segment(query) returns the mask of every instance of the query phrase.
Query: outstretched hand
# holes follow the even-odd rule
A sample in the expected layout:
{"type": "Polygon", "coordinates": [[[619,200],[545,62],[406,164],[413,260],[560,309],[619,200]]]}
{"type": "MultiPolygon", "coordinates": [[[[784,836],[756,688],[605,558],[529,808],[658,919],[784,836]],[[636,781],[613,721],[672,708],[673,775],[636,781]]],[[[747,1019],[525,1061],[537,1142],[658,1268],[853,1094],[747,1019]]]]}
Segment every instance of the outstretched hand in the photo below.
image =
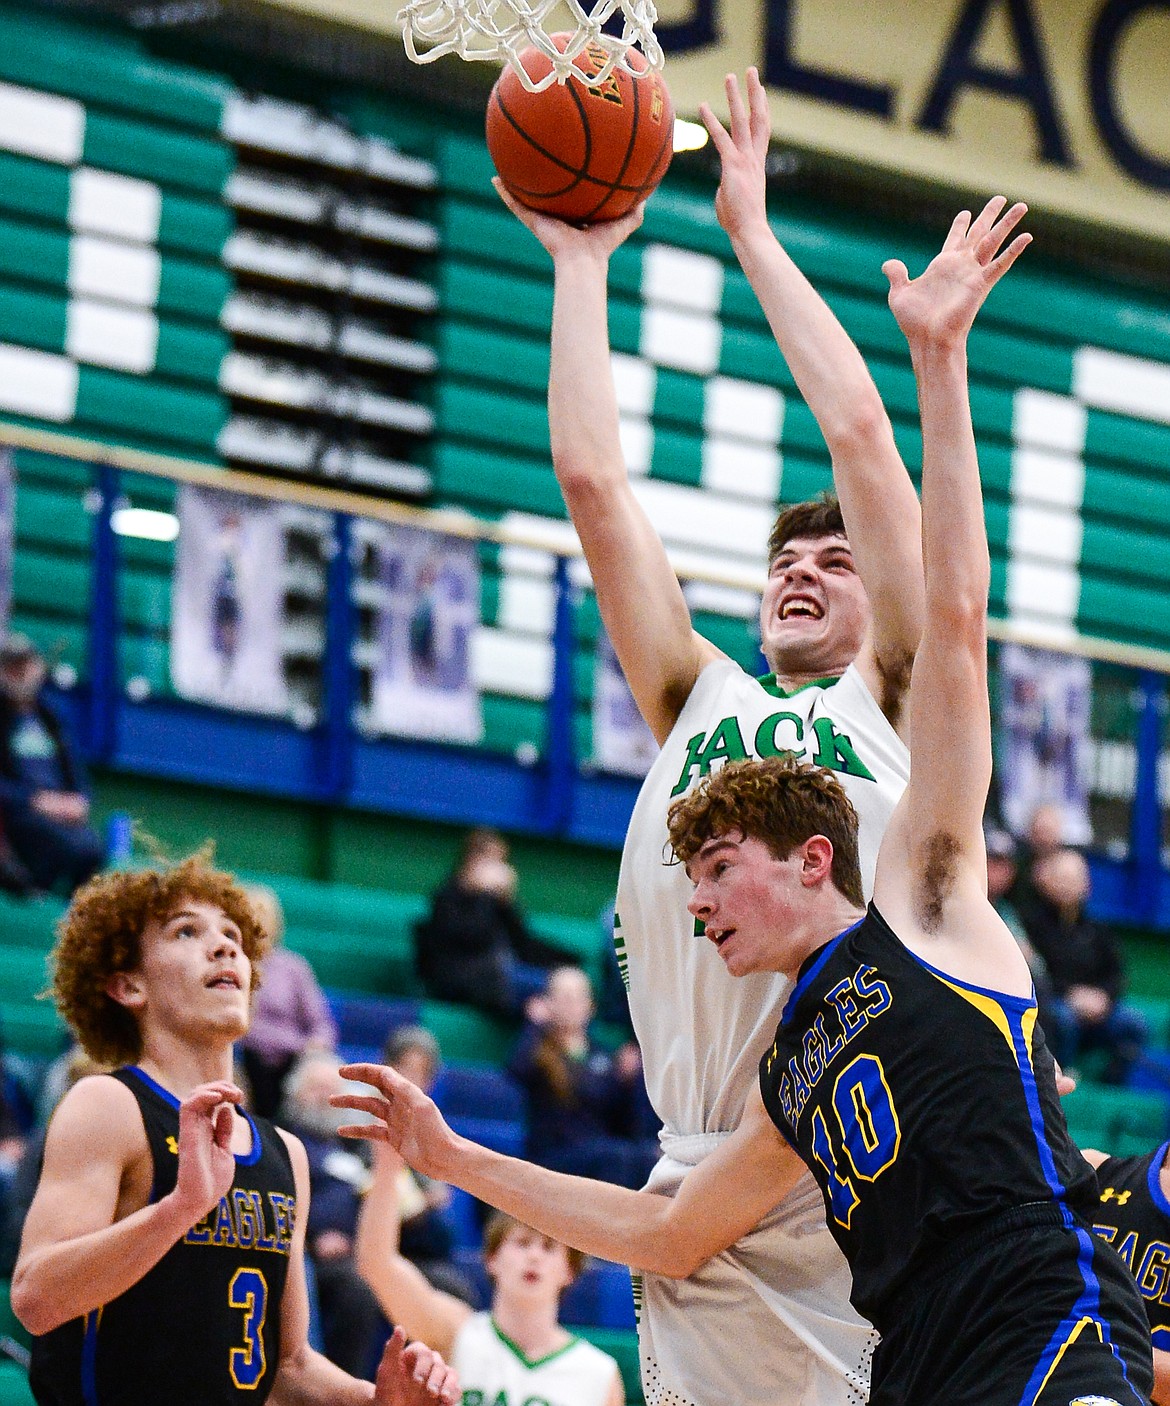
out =
{"type": "Polygon", "coordinates": [[[766,161],[771,129],[767,95],[756,68],[747,69],[746,81],[748,100],[746,108],[736,75],[728,74],[725,79],[730,128],[726,130],[707,103],[700,104],[699,114],[721,159],[721,178],[715,201],[717,218],[730,237],[734,238],[759,221],[766,222],[766,161]]]}
{"type": "Polygon", "coordinates": [[[1027,206],[1020,202],[1005,211],[1006,198],[998,196],[992,198],[973,222],[969,211],[961,211],[955,218],[942,249],[919,277],[911,280],[904,262],[889,259],[882,267],[890,283],[889,306],[910,345],[957,342],[965,338],[989,292],[1033,239],[1029,233],[1018,234],[1004,249],[1004,242],[1027,212],[1027,206]]]}
{"type": "Polygon", "coordinates": [[[338,1127],[340,1136],[381,1141],[393,1148],[412,1169],[440,1180],[447,1180],[445,1173],[456,1139],[433,1101],[414,1084],[392,1068],[366,1063],[343,1066],[341,1078],[370,1085],[379,1092],[375,1095],[337,1094],[330,1097],[332,1106],[363,1111],[376,1121],[338,1127]]]}
{"type": "Polygon", "coordinates": [[[503,203],[535,236],[554,260],[565,253],[576,252],[590,253],[605,261],[642,224],[646,202],[640,202],[626,215],[618,219],[598,222],[587,226],[575,225],[562,219],[547,215],[524,206],[508,192],[500,178],[495,176],[492,184],[503,203]]]}
{"type": "Polygon", "coordinates": [[[419,1342],[406,1345],[406,1336],[401,1327],[397,1327],[385,1347],[376,1375],[374,1406],[455,1406],[460,1396],[459,1378],[438,1353],[419,1342]]]}

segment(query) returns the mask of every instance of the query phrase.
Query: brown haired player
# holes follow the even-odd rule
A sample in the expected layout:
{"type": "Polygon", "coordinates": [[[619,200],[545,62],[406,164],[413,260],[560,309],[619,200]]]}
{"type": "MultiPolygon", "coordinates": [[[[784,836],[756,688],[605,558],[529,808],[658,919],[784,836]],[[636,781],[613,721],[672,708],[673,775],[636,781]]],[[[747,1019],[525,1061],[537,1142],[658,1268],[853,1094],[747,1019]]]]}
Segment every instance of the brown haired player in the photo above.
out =
{"type": "Polygon", "coordinates": [[[199,854],[171,868],[106,874],[78,891],[63,922],[55,951],[54,996],[88,1055],[122,1069],[82,1080],[62,1101],[48,1130],[41,1181],[28,1215],[12,1286],[13,1308],[35,1337],[30,1376],[35,1397],[46,1406],[212,1406],[228,1402],[337,1403],[379,1402],[407,1406],[456,1400],[455,1378],[436,1354],[397,1335],[384,1353],[376,1384],[352,1379],[309,1347],[304,1250],[309,1170],[299,1141],[240,1109],[241,1093],[232,1081],[232,1045],[245,1031],[265,940],[243,889],[199,854]]]}
{"type": "Polygon", "coordinates": [[[360,1272],[373,1289],[389,1321],[434,1345],[458,1371],[463,1390],[463,1406],[521,1406],[521,1402],[550,1406],[623,1406],[624,1390],[615,1360],[565,1329],[558,1320],[560,1297],[584,1268],[584,1256],[502,1212],[492,1213],[484,1232],[483,1260],[492,1284],[491,1311],[476,1313],[466,1302],[431,1285],[418,1268],[400,1254],[400,1181],[405,1165],[391,1147],[375,1145],[375,1175],[359,1220],[355,1253],[360,1272]]]}
{"type": "MultiPolygon", "coordinates": [[[[624,844],[614,932],[651,1101],[662,1123],[663,1154],[649,1185],[669,1195],[739,1122],[757,1062],[783,1004],[788,982],[775,973],[739,983],[729,980],[713,950],[696,936],[685,875],[661,865],[669,803],[727,760],[789,751],[836,770],[860,814],[863,878],[869,892],[878,842],[909,773],[905,692],[921,622],[922,591],[918,502],[873,380],[849,336],[776,239],[767,217],[764,180],[770,117],[756,70],[749,70],[747,110],[734,77],[727,80],[730,134],[703,110],[723,166],[715,210],[770,323],[784,358],[828,445],[839,503],[801,503],[781,513],[768,544],[768,574],[758,620],[768,675],[756,680],[693,629],[685,598],[643,504],[644,485],[626,473],[607,335],[607,271],[610,255],[640,223],[641,213],[581,230],[507,202],[553,256],[555,279],[549,394],[550,433],[555,471],[590,568],[601,614],[638,706],[662,749],[641,790],[624,844]]],[[[639,1326],[644,1391],[650,1406],[722,1406],[728,1390],[724,1363],[709,1352],[725,1313],[734,1312],[745,1348],[735,1382],[738,1406],[772,1406],[778,1396],[809,1406],[848,1406],[865,1387],[873,1334],[848,1304],[848,1272],[825,1227],[816,1188],[809,1178],[742,1243],[682,1285],[648,1275],[641,1284],[639,1326]]],[[[703,395],[733,390],[712,377],[703,395]]],[[[693,510],[701,531],[704,500],[696,494],[693,510]]]]}
{"type": "MultiPolygon", "coordinates": [[[[432,1105],[388,1071],[362,1070],[386,1097],[348,1101],[384,1116],[388,1136],[411,1163],[508,1209],[517,1207],[545,1233],[662,1273],[684,1275],[737,1239],[809,1166],[820,1188],[831,1232],[851,1265],[854,1304],[883,1334],[872,1369],[872,1406],[1142,1406],[1152,1383],[1149,1331],[1134,1282],[1118,1255],[1092,1235],[1093,1173],[1068,1137],[1024,957],[986,898],[982,818],[992,768],[985,627],[990,569],[966,383],[967,332],[987,293],[1028,242],[1023,235],[1004,245],[1025,210],[995,198],[974,221],[963,211],[927,272],[911,282],[902,263],[887,263],[891,307],[909,342],[918,382],[924,445],[922,518],[927,612],[908,701],[915,738],[914,770],[880,846],[872,905],[861,908],[853,807],[836,780],[789,757],[740,762],[707,779],[670,813],[671,842],[694,887],[690,906],[723,963],[742,974],[783,971],[794,983],[738,1132],[691,1174],[674,1200],[559,1176],[488,1152],[450,1134],[432,1105]]],[[[724,1323],[730,1401],[741,1348],[734,1315],[724,1323]]]]}

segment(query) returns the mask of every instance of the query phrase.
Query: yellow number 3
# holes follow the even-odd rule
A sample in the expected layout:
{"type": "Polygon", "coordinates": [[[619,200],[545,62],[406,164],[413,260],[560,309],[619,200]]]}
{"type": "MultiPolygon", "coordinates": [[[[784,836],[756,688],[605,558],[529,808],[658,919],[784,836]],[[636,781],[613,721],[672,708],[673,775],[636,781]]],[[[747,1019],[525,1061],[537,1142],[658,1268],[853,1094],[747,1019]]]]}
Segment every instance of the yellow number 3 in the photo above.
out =
{"type": "Polygon", "coordinates": [[[257,1269],[239,1268],[233,1276],[228,1287],[229,1307],[244,1311],[244,1345],[230,1348],[229,1369],[233,1381],[239,1389],[255,1389],[264,1377],[266,1366],[263,1336],[266,1313],[268,1289],[264,1275],[257,1269]]]}

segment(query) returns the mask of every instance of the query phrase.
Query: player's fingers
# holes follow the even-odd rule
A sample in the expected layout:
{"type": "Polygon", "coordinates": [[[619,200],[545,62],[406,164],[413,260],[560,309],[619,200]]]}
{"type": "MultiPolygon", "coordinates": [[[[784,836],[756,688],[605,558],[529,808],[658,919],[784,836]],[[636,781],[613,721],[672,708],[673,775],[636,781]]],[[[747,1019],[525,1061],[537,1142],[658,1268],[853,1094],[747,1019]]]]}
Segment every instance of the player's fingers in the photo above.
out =
{"type": "Polygon", "coordinates": [[[729,111],[731,138],[738,147],[751,134],[742,95],[736,75],[730,72],[725,79],[725,90],[729,111]]]}
{"type": "Polygon", "coordinates": [[[910,281],[906,265],[901,260],[889,259],[882,266],[882,271],[889,281],[891,293],[907,285],[910,281]]]}
{"type": "Polygon", "coordinates": [[[1007,203],[1006,197],[998,195],[991,198],[971,224],[968,235],[971,240],[977,243],[986,235],[1007,203]]]}
{"type": "Polygon", "coordinates": [[[997,282],[1009,269],[1032,241],[1033,237],[1030,233],[1025,232],[1017,236],[1008,247],[988,267],[987,271],[990,277],[991,284],[997,282]]]}
{"type": "Polygon", "coordinates": [[[225,1150],[229,1148],[231,1140],[234,1122],[234,1113],[231,1104],[221,1103],[214,1113],[213,1133],[214,1141],[218,1147],[225,1150]]]}
{"type": "Polygon", "coordinates": [[[242,1091],[232,1084],[226,1082],[201,1086],[195,1089],[183,1099],[180,1105],[180,1118],[186,1111],[189,1115],[204,1116],[211,1113],[222,1104],[238,1104],[242,1099],[242,1091]]]}
{"type": "Polygon", "coordinates": [[[752,65],[747,71],[747,84],[749,104],[751,137],[753,145],[760,154],[765,154],[771,135],[770,115],[766,90],[760,78],[758,69],[752,65]]]}
{"type": "Polygon", "coordinates": [[[970,211],[962,210],[955,216],[943,246],[943,250],[950,250],[959,247],[965,238],[969,229],[971,221],[970,211]]]}
{"type": "Polygon", "coordinates": [[[978,246],[979,258],[989,261],[997,254],[1007,237],[1018,225],[1028,211],[1027,205],[1022,202],[1016,202],[994,225],[981,239],[978,246]]]}
{"type": "Polygon", "coordinates": [[[718,153],[722,157],[734,146],[725,128],[708,104],[704,102],[699,105],[699,116],[705,127],[718,153]]]}
{"type": "Polygon", "coordinates": [[[448,1366],[445,1375],[439,1394],[439,1400],[446,1406],[455,1406],[460,1399],[461,1395],[460,1383],[458,1375],[454,1369],[448,1366]]]}
{"type": "Polygon", "coordinates": [[[336,1130],[338,1136],[353,1140],[388,1141],[388,1132],[386,1124],[380,1122],[341,1125],[336,1130]]]}
{"type": "Polygon", "coordinates": [[[397,1086],[405,1082],[397,1072],[385,1066],[363,1062],[343,1065],[339,1072],[342,1078],[354,1082],[368,1084],[381,1091],[389,1097],[393,1094],[397,1086]]]}
{"type": "Polygon", "coordinates": [[[342,1093],[330,1096],[330,1104],[334,1107],[365,1112],[379,1119],[384,1119],[390,1115],[391,1108],[388,1100],[371,1095],[342,1093]]]}

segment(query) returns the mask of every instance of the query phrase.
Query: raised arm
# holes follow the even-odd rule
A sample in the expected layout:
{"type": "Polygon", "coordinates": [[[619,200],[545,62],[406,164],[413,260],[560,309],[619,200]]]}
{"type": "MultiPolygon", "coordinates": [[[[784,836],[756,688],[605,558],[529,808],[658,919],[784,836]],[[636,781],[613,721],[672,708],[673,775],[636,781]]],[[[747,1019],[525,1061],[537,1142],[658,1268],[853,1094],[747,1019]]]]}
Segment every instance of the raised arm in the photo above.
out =
{"type": "Polygon", "coordinates": [[[421,1338],[446,1356],[451,1354],[457,1333],[472,1311],[460,1300],[433,1287],[417,1267],[400,1254],[400,1216],[397,1180],[404,1163],[393,1147],[384,1142],[374,1142],[374,1178],[363,1202],[356,1233],[354,1252],[358,1272],[371,1287],[388,1321],[402,1326],[411,1338],[421,1338]]]}
{"type": "Polygon", "coordinates": [[[752,1229],[787,1193],[805,1170],[802,1162],[772,1126],[757,1090],[736,1133],[686,1178],[677,1197],[672,1198],[557,1173],[486,1149],[452,1133],[428,1096],[391,1069],[363,1064],[343,1069],[343,1076],[373,1085],[377,1096],[334,1095],[333,1104],[372,1113],[377,1121],[340,1129],[343,1134],[387,1142],[415,1169],[461,1187],[548,1236],[583,1252],[670,1277],[683,1278],[752,1229]]]}
{"type": "Polygon", "coordinates": [[[766,92],[755,68],[748,68],[746,109],[735,75],[725,78],[731,130],[725,130],[705,103],[699,110],[721,157],[722,175],[715,208],[799,389],[824,435],[832,460],[834,480],[853,554],[873,611],[871,631],[857,663],[872,692],[894,724],[905,732],[904,703],[910,668],[922,627],[923,593],[918,499],[895,444],[890,422],[862,356],[840,322],[780,244],[767,218],[765,166],[771,129],[766,92]]]}
{"type": "Polygon", "coordinates": [[[639,708],[658,741],[665,741],[703,666],[720,652],[693,632],[688,607],[662,545],[630,483],[620,442],[618,405],[612,375],[608,334],[607,274],[610,255],[641,222],[642,207],[624,219],[580,229],[520,206],[495,182],[503,201],[542,243],[553,259],[555,284],[548,401],[552,457],[560,488],[583,548],[597,594],[600,613],[639,708]]]}
{"type": "Polygon", "coordinates": [[[1003,247],[1027,208],[995,197],[973,222],[966,211],[956,217],[942,250],[919,278],[911,281],[903,264],[892,260],[884,267],[890,282],[890,306],[908,341],[918,385],[923,438],[922,503],[926,617],[911,684],[910,709],[914,746],[910,781],[880,850],[875,900],[900,932],[949,936],[961,931],[973,910],[953,900],[979,898],[986,908],[982,819],[991,773],[991,743],[987,675],[987,602],[990,568],[976,450],[967,389],[966,339],[985,297],[1031,240],[1022,234],[1003,247]]]}

